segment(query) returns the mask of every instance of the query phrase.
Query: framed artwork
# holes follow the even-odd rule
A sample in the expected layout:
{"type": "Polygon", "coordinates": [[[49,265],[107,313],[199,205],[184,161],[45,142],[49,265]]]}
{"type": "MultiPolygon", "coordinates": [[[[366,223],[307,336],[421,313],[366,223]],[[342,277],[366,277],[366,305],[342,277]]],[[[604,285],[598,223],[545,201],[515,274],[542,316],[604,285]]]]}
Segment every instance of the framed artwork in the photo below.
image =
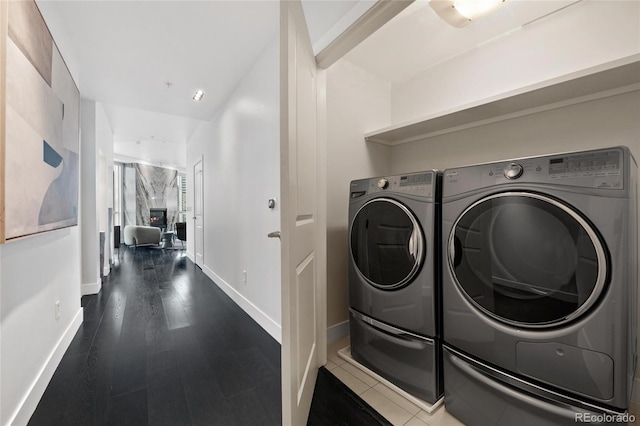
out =
{"type": "Polygon", "coordinates": [[[2,222],[0,228],[0,242],[61,228],[77,225],[78,219],[80,95],[79,91],[52,37],[34,0],[11,0],[2,2],[2,15],[0,39],[2,44],[1,66],[4,67],[1,96],[2,104],[2,146],[0,155],[2,166],[2,222]]]}

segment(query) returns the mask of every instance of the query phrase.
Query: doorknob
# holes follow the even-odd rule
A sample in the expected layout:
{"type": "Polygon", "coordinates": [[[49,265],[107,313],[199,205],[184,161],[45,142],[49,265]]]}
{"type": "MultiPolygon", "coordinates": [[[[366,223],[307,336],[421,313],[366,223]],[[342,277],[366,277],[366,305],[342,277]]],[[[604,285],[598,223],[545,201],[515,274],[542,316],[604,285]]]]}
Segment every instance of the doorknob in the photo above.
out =
{"type": "Polygon", "coordinates": [[[273,231],[275,232],[270,232],[268,235],[269,238],[276,238],[280,239],[281,234],[280,231],[273,231]]]}

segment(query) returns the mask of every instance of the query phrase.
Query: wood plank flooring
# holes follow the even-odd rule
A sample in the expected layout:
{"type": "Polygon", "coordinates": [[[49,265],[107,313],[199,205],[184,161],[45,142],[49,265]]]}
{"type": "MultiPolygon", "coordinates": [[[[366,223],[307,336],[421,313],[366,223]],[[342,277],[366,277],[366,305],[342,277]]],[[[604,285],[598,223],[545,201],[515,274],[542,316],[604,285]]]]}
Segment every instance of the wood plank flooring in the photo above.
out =
{"type": "MultiPolygon", "coordinates": [[[[84,321],[64,356],[29,423],[33,426],[48,425],[119,425],[242,425],[281,425],[280,345],[214,284],[202,271],[186,258],[185,251],[148,248],[123,249],[118,262],[104,282],[101,292],[97,295],[83,297],[84,321]]],[[[389,424],[356,395],[325,371],[320,371],[309,420],[312,425],[352,425],[389,424]]]]}
{"type": "Polygon", "coordinates": [[[325,368],[321,367],[319,371],[308,421],[308,426],[341,425],[367,426],[384,425],[392,425],[383,417],[325,368]]]}
{"type": "Polygon", "coordinates": [[[84,321],[65,355],[29,423],[34,425],[279,425],[281,420],[280,345],[230,299],[184,255],[184,251],[145,248],[131,249],[123,248],[118,263],[107,278],[99,295],[83,297],[84,321]]]}

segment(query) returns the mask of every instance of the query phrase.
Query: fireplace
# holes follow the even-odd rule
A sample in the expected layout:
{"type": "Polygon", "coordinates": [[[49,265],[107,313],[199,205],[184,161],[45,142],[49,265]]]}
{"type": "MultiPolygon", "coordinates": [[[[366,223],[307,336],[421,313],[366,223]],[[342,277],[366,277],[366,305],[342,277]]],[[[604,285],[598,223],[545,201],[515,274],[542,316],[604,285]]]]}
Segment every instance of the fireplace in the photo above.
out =
{"type": "Polygon", "coordinates": [[[167,225],[167,208],[150,208],[150,226],[158,227],[162,229],[166,229],[167,225]]]}

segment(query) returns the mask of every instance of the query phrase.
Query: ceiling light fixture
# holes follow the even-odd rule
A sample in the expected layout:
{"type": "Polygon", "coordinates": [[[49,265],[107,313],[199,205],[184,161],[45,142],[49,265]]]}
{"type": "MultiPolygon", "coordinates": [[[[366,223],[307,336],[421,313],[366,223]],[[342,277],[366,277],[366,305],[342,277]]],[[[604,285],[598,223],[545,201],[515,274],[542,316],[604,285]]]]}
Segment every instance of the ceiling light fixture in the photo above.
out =
{"type": "Polygon", "coordinates": [[[454,27],[461,28],[467,25],[471,22],[487,14],[506,2],[506,0],[430,0],[430,7],[445,21],[454,27]]]}
{"type": "Polygon", "coordinates": [[[192,98],[195,101],[200,101],[203,97],[205,93],[203,90],[198,89],[194,94],[192,98]]]}

